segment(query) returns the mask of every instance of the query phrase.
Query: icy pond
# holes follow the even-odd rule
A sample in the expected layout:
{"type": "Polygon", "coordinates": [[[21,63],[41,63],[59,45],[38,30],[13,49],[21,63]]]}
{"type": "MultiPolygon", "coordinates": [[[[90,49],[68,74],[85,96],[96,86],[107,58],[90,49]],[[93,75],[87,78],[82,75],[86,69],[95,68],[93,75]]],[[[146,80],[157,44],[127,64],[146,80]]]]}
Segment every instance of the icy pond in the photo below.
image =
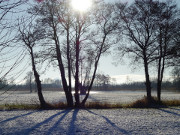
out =
{"type": "MultiPolygon", "coordinates": [[[[125,90],[127,91],[92,91],[88,99],[89,102],[95,101],[99,102],[118,103],[129,103],[137,100],[143,98],[146,94],[146,92],[144,91],[129,91],[125,90]]],[[[37,93],[30,93],[27,91],[8,91],[7,93],[3,94],[2,93],[4,92],[0,92],[0,104],[13,103],[17,103],[34,104],[39,103],[37,93]]],[[[64,102],[66,101],[65,98],[64,92],[52,91],[54,92],[48,91],[44,91],[43,94],[47,102],[51,103],[60,102],[58,101],[64,102]]],[[[164,92],[163,90],[162,95],[162,100],[167,100],[180,99],[180,92],[164,92]]],[[[156,92],[152,92],[152,96],[156,96],[156,92]]],[[[81,95],[80,98],[82,99],[84,95],[81,95]]]]}

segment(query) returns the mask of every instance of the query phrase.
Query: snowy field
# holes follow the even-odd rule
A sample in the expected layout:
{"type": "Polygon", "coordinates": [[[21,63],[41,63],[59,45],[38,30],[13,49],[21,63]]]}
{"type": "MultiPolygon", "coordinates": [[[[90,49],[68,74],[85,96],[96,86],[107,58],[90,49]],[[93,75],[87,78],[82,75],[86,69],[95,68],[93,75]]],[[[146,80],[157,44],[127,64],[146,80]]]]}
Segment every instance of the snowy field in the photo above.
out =
{"type": "MultiPolygon", "coordinates": [[[[84,135],[88,134],[93,135],[119,135],[123,134],[132,135],[180,135],[180,107],[170,107],[172,108],[150,109],[88,109],[56,110],[40,110],[0,111],[0,135],[84,135]]],[[[124,92],[92,92],[88,100],[88,101],[92,101],[118,103],[129,103],[141,98],[147,93],[140,91],[128,91],[124,92]]],[[[37,93],[32,93],[16,91],[16,92],[11,91],[7,93],[0,96],[1,104],[8,103],[22,103],[33,104],[39,103],[38,100],[37,93]]],[[[44,92],[45,100],[52,103],[59,101],[65,102],[65,97],[63,92],[44,92]]],[[[180,93],[163,92],[162,99],[168,99],[166,100],[176,99],[180,99],[180,93]]],[[[154,92],[153,95],[157,95],[154,92]]]]}
{"type": "Polygon", "coordinates": [[[91,109],[87,110],[83,109],[79,110],[80,109],[70,110],[46,110],[12,111],[0,111],[0,135],[87,135],[100,135],[98,134],[107,135],[119,135],[123,134],[130,135],[180,135],[180,107],[171,107],[173,108],[149,109],[91,109]]]}
{"type": "MultiPolygon", "coordinates": [[[[89,102],[94,101],[100,102],[117,103],[129,103],[137,100],[143,98],[146,94],[146,92],[144,91],[116,91],[102,92],[92,91],[88,99],[89,102]]],[[[8,93],[2,94],[2,92],[0,92],[0,104],[15,103],[31,104],[35,104],[39,103],[37,93],[29,93],[28,91],[24,92],[20,91],[9,91],[8,93]]],[[[65,98],[64,92],[60,92],[54,91],[56,92],[52,92],[44,91],[43,94],[47,102],[51,103],[60,102],[58,101],[64,102],[66,101],[65,98]]],[[[180,93],[166,92],[162,92],[162,98],[163,100],[167,100],[180,99],[180,93]]],[[[156,94],[154,91],[151,95],[156,96],[156,94]]],[[[81,100],[83,97],[83,95],[81,95],[81,100]]]]}

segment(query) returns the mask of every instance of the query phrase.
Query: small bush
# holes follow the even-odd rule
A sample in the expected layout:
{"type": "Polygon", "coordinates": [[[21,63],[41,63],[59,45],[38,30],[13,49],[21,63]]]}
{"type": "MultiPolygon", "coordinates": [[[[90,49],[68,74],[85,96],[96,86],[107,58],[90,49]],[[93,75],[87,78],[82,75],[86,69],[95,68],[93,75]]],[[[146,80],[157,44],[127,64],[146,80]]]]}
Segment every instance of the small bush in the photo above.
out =
{"type": "Polygon", "coordinates": [[[160,103],[157,99],[158,98],[152,97],[150,102],[147,97],[145,97],[141,99],[136,101],[131,104],[127,105],[128,108],[151,108],[158,107],[163,105],[161,101],[160,103]]]}

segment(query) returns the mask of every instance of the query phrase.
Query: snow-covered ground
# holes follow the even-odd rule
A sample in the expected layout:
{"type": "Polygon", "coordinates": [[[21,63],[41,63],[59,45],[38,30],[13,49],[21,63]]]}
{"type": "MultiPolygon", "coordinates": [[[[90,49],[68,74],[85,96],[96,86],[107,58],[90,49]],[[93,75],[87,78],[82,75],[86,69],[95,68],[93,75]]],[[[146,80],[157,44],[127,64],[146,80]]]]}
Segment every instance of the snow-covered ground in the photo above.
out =
{"type": "Polygon", "coordinates": [[[78,110],[80,109],[70,110],[32,110],[24,111],[26,110],[16,111],[0,111],[0,135],[45,135],[83,135],[88,134],[93,135],[97,135],[101,134],[106,135],[119,135],[123,134],[132,135],[180,135],[180,107],[174,107],[172,108],[150,109],[90,109],[88,110],[84,109],[78,110]]]}
{"type": "MultiPolygon", "coordinates": [[[[61,110],[37,110],[5,111],[0,111],[0,135],[5,135],[9,134],[16,135],[26,135],[30,134],[39,135],[48,135],[53,134],[62,135],[66,134],[73,135],[95,134],[116,135],[125,134],[134,135],[132,134],[141,135],[151,134],[155,135],[159,134],[166,135],[176,135],[180,134],[180,107],[176,107],[174,108],[150,109],[97,109],[89,109],[61,110]]],[[[88,100],[88,101],[92,101],[116,103],[129,103],[138,99],[142,98],[147,93],[140,91],[128,91],[124,92],[122,91],[118,92],[113,91],[111,92],[92,92],[88,100]]],[[[11,103],[25,103],[30,104],[39,103],[38,100],[37,93],[32,93],[16,91],[16,92],[11,91],[7,93],[0,96],[0,104],[11,103]]],[[[63,92],[44,92],[44,96],[47,102],[52,102],[65,101],[65,97],[63,92]]],[[[168,99],[166,100],[176,99],[180,99],[180,93],[163,92],[162,99],[168,99]]],[[[153,95],[157,95],[154,92],[153,95]]]]}
{"type": "MultiPolygon", "coordinates": [[[[146,95],[146,92],[144,91],[116,91],[102,92],[92,91],[89,96],[88,101],[108,102],[109,103],[129,103],[142,98],[146,95]]],[[[13,103],[17,103],[34,104],[39,103],[37,93],[29,93],[28,91],[24,92],[18,91],[9,91],[8,93],[4,94],[1,95],[2,92],[0,92],[0,104],[13,103]]],[[[43,93],[46,101],[47,101],[51,103],[60,101],[62,102],[66,102],[64,92],[60,92],[56,91],[54,92],[46,91],[44,92],[43,93]]],[[[180,93],[166,92],[162,92],[162,99],[168,100],[179,99],[180,99],[180,93]]],[[[156,94],[154,91],[151,95],[156,96],[156,94]]],[[[83,97],[84,96],[81,96],[81,100],[83,97]]]]}

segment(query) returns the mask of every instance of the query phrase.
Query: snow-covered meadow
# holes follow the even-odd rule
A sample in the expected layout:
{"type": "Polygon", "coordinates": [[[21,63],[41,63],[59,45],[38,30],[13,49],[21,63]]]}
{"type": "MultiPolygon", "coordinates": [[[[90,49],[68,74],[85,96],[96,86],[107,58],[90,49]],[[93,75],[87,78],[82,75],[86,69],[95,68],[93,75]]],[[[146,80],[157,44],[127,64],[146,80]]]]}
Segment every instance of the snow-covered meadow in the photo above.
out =
{"type": "MultiPolygon", "coordinates": [[[[120,103],[124,104],[132,102],[142,98],[146,95],[146,92],[144,91],[105,91],[92,91],[88,99],[89,102],[95,101],[96,102],[118,103],[120,103]]],[[[10,91],[6,93],[1,95],[0,98],[0,104],[18,103],[21,104],[35,104],[39,103],[37,93],[29,93],[28,91],[22,92],[24,91],[10,91]]],[[[46,101],[50,103],[61,102],[66,102],[64,92],[52,91],[54,92],[47,91],[43,92],[43,94],[46,101]]],[[[162,92],[162,98],[163,100],[167,100],[180,99],[180,92],[162,92]]],[[[156,96],[156,92],[152,92],[152,96],[156,96]]],[[[83,94],[79,97],[82,99],[83,98],[83,94]]]]}
{"type": "MultiPolygon", "coordinates": [[[[56,110],[22,110],[4,111],[0,111],[0,135],[65,135],[87,135],[85,134],[96,135],[102,134],[111,135],[119,135],[123,134],[132,135],[150,135],[148,134],[155,135],[159,134],[166,135],[176,135],[180,134],[180,107],[172,107],[170,108],[148,109],[78,109],[56,110]]],[[[140,91],[127,91],[125,92],[121,91],[117,92],[114,91],[110,92],[92,92],[88,100],[89,101],[107,102],[128,103],[132,102],[143,97],[147,93],[140,91]]],[[[1,104],[8,103],[24,103],[31,104],[38,103],[37,93],[19,92],[21,91],[15,92],[11,91],[11,92],[4,94],[0,96],[1,104]]],[[[44,94],[46,101],[51,102],[65,101],[65,97],[63,92],[49,92],[45,91],[44,94]]],[[[162,98],[167,100],[176,99],[180,99],[180,93],[163,92],[162,98]]],[[[157,93],[153,93],[154,96],[157,93]]]]}
{"type": "Polygon", "coordinates": [[[83,109],[61,110],[32,110],[24,111],[26,110],[16,111],[0,111],[0,134],[3,135],[90,135],[100,135],[98,134],[107,135],[119,135],[123,134],[132,135],[176,135],[180,134],[180,107],[174,107],[172,108],[148,109],[83,109]]]}

